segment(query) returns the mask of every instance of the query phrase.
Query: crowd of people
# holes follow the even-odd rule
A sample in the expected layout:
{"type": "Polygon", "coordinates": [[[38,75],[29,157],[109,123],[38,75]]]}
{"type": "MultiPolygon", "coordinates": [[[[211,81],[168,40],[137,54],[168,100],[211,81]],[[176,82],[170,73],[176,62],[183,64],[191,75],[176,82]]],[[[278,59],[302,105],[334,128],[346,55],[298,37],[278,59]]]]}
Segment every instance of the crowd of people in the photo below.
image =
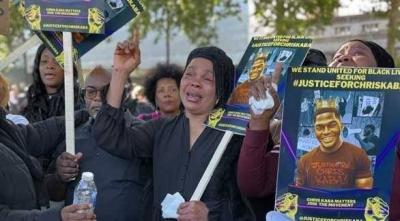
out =
{"type": "MultiPolygon", "coordinates": [[[[76,155],[65,151],[64,102],[64,72],[48,49],[43,44],[39,47],[34,61],[33,82],[27,93],[27,105],[14,117],[10,118],[10,95],[8,81],[0,76],[0,220],[9,221],[30,220],[34,221],[111,220],[123,221],[134,220],[168,220],[163,217],[161,204],[167,194],[179,192],[186,202],[180,204],[177,211],[179,221],[227,220],[265,220],[265,215],[274,209],[282,116],[281,102],[273,86],[279,79],[281,68],[276,68],[272,78],[260,77],[246,83],[248,94],[258,100],[266,98],[265,91],[269,91],[274,101],[274,106],[256,115],[252,110],[245,136],[233,135],[200,200],[189,201],[225,132],[203,126],[211,112],[225,104],[242,98],[230,97],[234,88],[235,68],[231,59],[222,49],[213,46],[196,48],[189,54],[184,68],[171,64],[160,64],[149,71],[143,92],[151,104],[139,108],[141,102],[131,98],[132,87],[129,76],[140,64],[141,58],[138,40],[136,35],[132,40],[118,43],[115,50],[112,72],[99,65],[87,75],[83,88],[79,84],[74,66],[76,155]],[[93,171],[98,192],[95,208],[91,210],[91,205],[73,205],[73,192],[84,171],[93,171]],[[64,201],[66,206],[49,208],[49,201],[64,201]]],[[[351,156],[356,153],[362,161],[354,162],[349,160],[348,164],[359,164],[363,170],[344,182],[343,186],[349,187],[372,188],[373,181],[366,152],[343,141],[340,137],[342,115],[338,109],[328,108],[314,113],[313,120],[318,126],[330,129],[336,138],[328,141],[323,139],[325,131],[315,131],[320,146],[299,160],[299,173],[294,184],[298,186],[331,186],[314,182],[313,178],[310,154],[317,155],[319,160],[334,161],[332,154],[351,156]]],[[[392,56],[375,42],[355,39],[342,43],[329,65],[322,52],[312,48],[305,59],[304,66],[357,67],[395,67],[392,56]]],[[[400,220],[400,151],[397,147],[395,170],[392,187],[389,220],[400,220]]],[[[374,129],[369,126],[364,133],[374,133],[374,129]]],[[[359,139],[366,145],[371,145],[370,141],[359,139]]]]}

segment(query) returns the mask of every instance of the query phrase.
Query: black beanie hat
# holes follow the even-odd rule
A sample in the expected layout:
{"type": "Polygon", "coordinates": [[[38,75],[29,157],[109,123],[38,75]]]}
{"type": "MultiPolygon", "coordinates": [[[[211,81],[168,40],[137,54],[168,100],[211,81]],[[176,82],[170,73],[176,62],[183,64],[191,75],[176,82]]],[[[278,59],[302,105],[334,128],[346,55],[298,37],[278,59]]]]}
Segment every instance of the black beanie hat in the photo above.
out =
{"type": "Polygon", "coordinates": [[[358,41],[370,48],[374,56],[377,63],[377,67],[388,68],[394,68],[395,66],[394,60],[393,58],[386,50],[376,43],[375,42],[357,39],[354,39],[347,42],[358,41]]]}
{"type": "Polygon", "coordinates": [[[213,66],[214,73],[216,85],[216,94],[218,101],[215,107],[220,107],[226,103],[233,89],[234,73],[235,69],[232,61],[230,57],[226,55],[226,53],[221,49],[217,47],[212,46],[210,47],[203,47],[194,49],[188,56],[185,68],[186,69],[190,62],[195,58],[204,58],[212,62],[213,66]]]}

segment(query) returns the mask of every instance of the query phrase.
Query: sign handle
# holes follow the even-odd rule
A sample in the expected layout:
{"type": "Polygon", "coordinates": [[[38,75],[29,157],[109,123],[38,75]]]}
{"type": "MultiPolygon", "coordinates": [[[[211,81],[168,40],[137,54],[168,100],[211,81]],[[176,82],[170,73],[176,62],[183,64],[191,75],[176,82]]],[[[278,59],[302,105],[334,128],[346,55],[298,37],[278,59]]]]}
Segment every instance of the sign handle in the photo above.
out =
{"type": "Polygon", "coordinates": [[[75,139],[74,116],[74,88],[73,57],[72,34],[71,32],[63,32],[63,40],[64,62],[64,79],[65,101],[65,119],[66,141],[66,152],[75,155],[75,139]]]}
{"type": "Polygon", "coordinates": [[[220,161],[223,154],[224,153],[227,146],[233,135],[233,131],[225,131],[224,135],[216,150],[207,167],[193,194],[190,200],[191,201],[199,201],[201,198],[213,174],[217,166],[220,161]]]}

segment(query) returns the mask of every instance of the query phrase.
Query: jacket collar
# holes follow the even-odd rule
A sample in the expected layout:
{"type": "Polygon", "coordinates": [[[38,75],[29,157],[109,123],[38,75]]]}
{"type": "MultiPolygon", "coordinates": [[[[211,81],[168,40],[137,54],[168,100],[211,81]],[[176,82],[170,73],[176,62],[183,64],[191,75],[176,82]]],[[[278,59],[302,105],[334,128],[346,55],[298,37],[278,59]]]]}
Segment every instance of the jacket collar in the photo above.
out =
{"type": "Polygon", "coordinates": [[[0,119],[6,120],[4,119],[6,119],[6,115],[7,113],[5,109],[1,107],[0,108],[0,119]]]}

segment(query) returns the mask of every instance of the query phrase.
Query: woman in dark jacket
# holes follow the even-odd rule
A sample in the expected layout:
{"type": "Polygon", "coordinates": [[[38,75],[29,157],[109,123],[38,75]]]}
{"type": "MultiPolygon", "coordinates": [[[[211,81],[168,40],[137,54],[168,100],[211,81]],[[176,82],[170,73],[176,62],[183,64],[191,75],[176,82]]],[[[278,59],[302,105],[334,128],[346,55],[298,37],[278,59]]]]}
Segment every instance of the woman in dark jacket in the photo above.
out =
{"type": "MultiPolygon", "coordinates": [[[[28,88],[27,97],[28,103],[22,114],[27,118],[30,123],[42,121],[54,116],[63,116],[65,111],[64,104],[64,71],[60,65],[57,62],[54,56],[47,47],[43,44],[39,46],[39,47],[36,53],[32,75],[33,77],[33,84],[28,88]]],[[[80,109],[84,107],[83,99],[80,95],[80,91],[78,82],[76,66],[74,66],[74,92],[75,110],[80,109]]],[[[51,157],[50,155],[39,155],[37,157],[44,171],[47,172],[51,157]]],[[[43,191],[39,196],[41,206],[48,206],[49,197],[47,192],[43,191]]]]}
{"type": "MultiPolygon", "coordinates": [[[[29,88],[27,94],[28,103],[22,114],[28,119],[30,123],[41,121],[53,116],[64,116],[64,71],[55,59],[53,54],[47,49],[45,45],[41,45],[38,49],[35,57],[32,77],[33,75],[33,83],[29,88]]],[[[80,94],[76,68],[74,65],[74,76],[75,80],[74,84],[75,108],[76,110],[84,107],[83,97],[80,94]]]]}
{"type": "MultiPolygon", "coordinates": [[[[5,221],[56,221],[79,220],[94,220],[95,217],[92,212],[88,212],[78,213],[78,210],[88,210],[88,205],[74,205],[60,209],[51,209],[40,212],[37,198],[38,188],[42,185],[43,177],[43,173],[41,168],[37,161],[31,156],[36,156],[50,152],[55,148],[56,144],[64,139],[64,119],[53,118],[33,125],[16,125],[6,120],[6,113],[4,109],[0,107],[0,209],[0,220],[5,221]]],[[[77,116],[78,121],[86,121],[87,115],[85,114],[81,116],[77,116]]]]}
{"type": "Polygon", "coordinates": [[[108,104],[104,105],[97,116],[93,131],[100,147],[115,155],[133,160],[135,156],[152,160],[153,166],[153,221],[164,220],[161,215],[161,203],[168,193],[172,194],[179,192],[187,202],[181,204],[177,212],[179,220],[224,220],[228,221],[241,220],[254,220],[251,212],[239,192],[236,180],[236,165],[242,138],[234,136],[230,142],[200,200],[202,201],[189,201],[198,183],[223,136],[224,132],[203,126],[212,110],[221,107],[226,102],[233,87],[234,69],[232,61],[221,49],[214,47],[199,48],[192,51],[188,58],[186,68],[180,84],[180,95],[185,112],[172,119],[161,118],[133,128],[123,126],[123,112],[120,107],[124,84],[130,72],[134,70],[140,62],[140,54],[137,43],[138,42],[119,44],[114,55],[114,70],[107,100],[108,104]]]}

